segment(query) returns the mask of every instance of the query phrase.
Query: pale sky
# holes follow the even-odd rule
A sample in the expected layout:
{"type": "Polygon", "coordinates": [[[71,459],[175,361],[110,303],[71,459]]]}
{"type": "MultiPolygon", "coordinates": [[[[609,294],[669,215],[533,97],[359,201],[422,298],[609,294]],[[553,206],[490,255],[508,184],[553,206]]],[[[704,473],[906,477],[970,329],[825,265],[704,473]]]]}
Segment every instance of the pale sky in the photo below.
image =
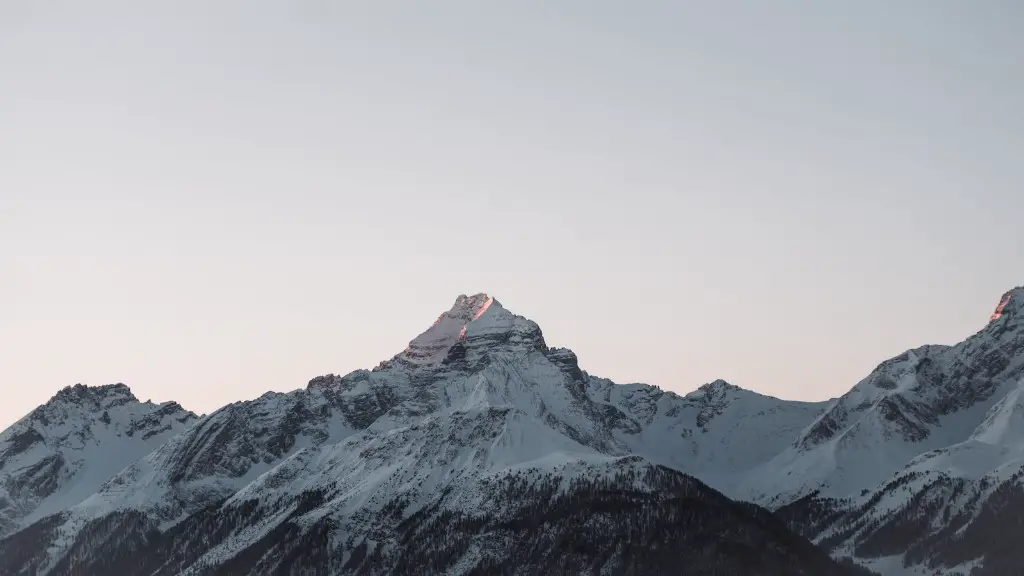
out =
{"type": "Polygon", "coordinates": [[[821,400],[842,394],[883,360],[922,343],[956,343],[982,327],[1004,291],[1024,281],[1024,4],[1013,0],[789,1],[317,1],[191,0],[170,2],[0,0],[0,427],[6,426],[66,385],[124,382],[143,400],[174,401],[204,413],[229,402],[302,387],[315,375],[371,367],[398,352],[463,293],[489,292],[511,310],[538,321],[549,344],[573,348],[587,371],[623,382],[645,381],[682,394],[716,378],[783,398],[821,400]]]}

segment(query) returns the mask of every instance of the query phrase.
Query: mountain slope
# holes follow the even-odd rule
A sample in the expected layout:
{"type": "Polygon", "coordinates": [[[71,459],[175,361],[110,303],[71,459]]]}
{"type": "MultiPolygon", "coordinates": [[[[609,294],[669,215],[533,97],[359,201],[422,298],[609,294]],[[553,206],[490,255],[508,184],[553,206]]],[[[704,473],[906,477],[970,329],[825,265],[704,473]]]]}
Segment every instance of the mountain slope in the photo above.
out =
{"type": "Polygon", "coordinates": [[[783,403],[716,382],[685,398],[643,386],[620,387],[585,374],[569,350],[548,348],[537,324],[509,312],[491,297],[462,297],[404,351],[370,371],[314,379],[306,389],[230,405],[205,418],[121,472],[85,501],[0,543],[0,573],[104,574],[146,559],[153,573],[296,573],[303,565],[311,573],[385,573],[417,565],[458,573],[554,571],[617,573],[662,569],[683,558],[691,559],[694,574],[835,574],[847,572],[755,506],[734,503],[690,477],[656,465],[746,471],[766,459],[772,448],[739,450],[746,434],[764,434],[769,444],[810,423],[820,406],[783,403]],[[738,458],[717,458],[715,453],[736,442],[738,458]],[[439,543],[433,535],[449,530],[453,538],[439,543]]]}
{"type": "Polygon", "coordinates": [[[966,441],[994,405],[1015,387],[1018,379],[1024,376],[1024,287],[1005,294],[991,321],[983,330],[956,346],[925,346],[905,353],[884,363],[826,410],[790,446],[763,469],[765,477],[778,478],[776,482],[752,482],[744,486],[747,496],[762,502],[782,502],[795,499],[814,491],[833,497],[842,497],[875,487],[920,454],[966,441]]]}
{"type": "Polygon", "coordinates": [[[92,388],[79,385],[63,389],[52,399],[0,434],[0,536],[26,522],[30,522],[74,506],[97,491],[108,479],[192,424],[198,418],[173,402],[160,405],[139,402],[126,386],[119,384],[92,388]]]}
{"type": "Polygon", "coordinates": [[[458,482],[418,509],[404,498],[383,501],[375,514],[345,509],[346,495],[340,491],[312,491],[300,493],[283,508],[256,500],[235,501],[207,509],[163,533],[141,516],[118,518],[117,532],[106,532],[107,526],[91,525],[75,549],[53,570],[55,574],[116,574],[141,562],[146,574],[376,574],[409,573],[517,574],[548,573],[640,574],[675,573],[684,565],[688,574],[806,574],[811,575],[854,574],[831,561],[827,555],[787,530],[764,509],[736,504],[684,475],[624,458],[606,465],[515,471],[478,483],[458,482]],[[471,501],[484,506],[474,510],[462,500],[467,493],[487,493],[471,501]],[[91,553],[96,542],[114,543],[110,553],[91,553]],[[127,543],[143,552],[118,557],[127,543]]]}
{"type": "Polygon", "coordinates": [[[765,467],[764,477],[777,480],[760,482],[756,492],[765,501],[783,505],[779,511],[793,527],[838,554],[855,555],[870,564],[890,561],[915,569],[945,573],[998,574],[1020,558],[999,532],[1009,526],[1008,519],[1024,515],[1024,494],[1020,485],[1024,470],[1024,287],[1004,294],[987,327],[964,342],[950,347],[924,347],[887,362],[824,413],[790,448],[765,467]],[[794,483],[793,471],[806,471],[794,483]]]}
{"type": "Polygon", "coordinates": [[[617,385],[607,380],[589,377],[588,392],[595,401],[612,405],[638,424],[636,430],[614,430],[614,437],[629,448],[630,452],[697,477],[731,497],[745,496],[740,490],[741,482],[790,445],[795,437],[827,407],[827,403],[785,401],[748,391],[720,380],[704,385],[684,398],[648,385],[617,385]]]}

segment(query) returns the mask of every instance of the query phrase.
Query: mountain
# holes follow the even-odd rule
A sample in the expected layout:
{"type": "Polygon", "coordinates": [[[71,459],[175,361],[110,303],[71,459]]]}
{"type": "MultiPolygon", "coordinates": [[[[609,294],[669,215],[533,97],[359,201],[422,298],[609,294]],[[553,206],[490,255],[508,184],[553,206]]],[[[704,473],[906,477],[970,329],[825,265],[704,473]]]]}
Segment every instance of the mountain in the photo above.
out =
{"type": "Polygon", "coordinates": [[[110,478],[194,423],[197,417],[174,403],[161,404],[141,403],[126,386],[120,384],[91,388],[80,385],[65,388],[49,401],[0,434],[0,537],[20,526],[69,508],[93,494],[110,478]]]}
{"type": "MultiPolygon", "coordinates": [[[[152,425],[166,434],[109,466],[104,460],[73,495],[5,503],[8,537],[0,542],[0,574],[155,574],[652,573],[725,574],[857,574],[849,559],[887,576],[910,574],[987,576],[1019,573],[1024,554],[1015,537],[1024,517],[1024,287],[1003,294],[986,327],[959,344],[922,346],[885,361],[841,397],[820,404],[770,398],[717,380],[683,396],[642,384],[618,384],[586,373],[570,349],[547,347],[538,324],[510,312],[488,295],[464,296],[401,353],[369,370],[316,377],[303,389],[232,404],[202,419],[171,417],[181,430],[152,425]]],[[[2,436],[3,465],[3,486],[50,485],[31,465],[48,458],[25,448],[34,437],[22,421],[2,436]]],[[[56,402],[66,412],[85,406],[72,421],[99,431],[124,418],[99,410],[123,392],[73,388],[86,399],[56,402]]],[[[63,425],[39,435],[57,437],[63,425]]],[[[100,443],[116,447],[116,434],[100,443]]]]}
{"type": "Polygon", "coordinates": [[[986,328],[955,346],[928,346],[907,352],[884,363],[819,416],[784,452],[760,469],[755,480],[744,485],[756,501],[775,506],[790,525],[838,555],[851,555],[884,572],[992,575],[1015,573],[1007,569],[1024,565],[1024,556],[1012,535],[1024,516],[1024,406],[1021,393],[1024,385],[1024,288],[1016,288],[1003,295],[986,328]]]}
{"type": "Polygon", "coordinates": [[[490,296],[464,296],[403,351],[372,370],[314,378],[305,389],[229,405],[201,419],[113,475],[91,495],[0,540],[0,574],[376,574],[677,573],[684,566],[687,574],[854,574],[859,569],[837,563],[760,506],[730,500],[727,495],[747,473],[766,465],[823,411],[827,405],[788,402],[755,394],[718,381],[684,397],[643,385],[618,385],[583,372],[571,350],[547,347],[538,324],[510,312],[490,296]],[[725,495],[700,480],[722,484],[725,495]]]}

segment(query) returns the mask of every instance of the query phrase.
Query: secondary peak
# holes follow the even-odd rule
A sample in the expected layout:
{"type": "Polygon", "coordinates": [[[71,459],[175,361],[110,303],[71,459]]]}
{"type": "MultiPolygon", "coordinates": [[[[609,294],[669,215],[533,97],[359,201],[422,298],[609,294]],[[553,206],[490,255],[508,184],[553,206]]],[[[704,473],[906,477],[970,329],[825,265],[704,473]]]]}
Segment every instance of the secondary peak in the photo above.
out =
{"type": "Polygon", "coordinates": [[[722,379],[718,379],[714,381],[703,385],[697,389],[708,393],[721,394],[727,391],[741,390],[738,386],[733,385],[722,379]]]}
{"type": "Polygon", "coordinates": [[[1005,293],[1002,297],[991,317],[989,321],[994,321],[1006,316],[1015,317],[1024,310],[1024,287],[1016,287],[1005,293]]]}

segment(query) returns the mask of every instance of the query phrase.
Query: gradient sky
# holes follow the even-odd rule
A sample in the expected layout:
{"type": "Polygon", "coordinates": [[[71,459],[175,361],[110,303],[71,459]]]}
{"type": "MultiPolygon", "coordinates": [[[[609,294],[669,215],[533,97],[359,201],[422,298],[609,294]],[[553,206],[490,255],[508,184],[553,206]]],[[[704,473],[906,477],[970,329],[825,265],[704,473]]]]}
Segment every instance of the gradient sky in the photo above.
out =
{"type": "Polygon", "coordinates": [[[884,359],[923,343],[955,343],[982,327],[1004,290],[1024,283],[1024,4],[1012,0],[863,2],[482,1],[62,1],[0,0],[0,428],[68,385],[125,382],[144,400],[175,400],[200,413],[271,390],[297,389],[318,374],[368,368],[399,351],[463,293],[489,292],[511,310],[540,322],[549,344],[572,347],[590,373],[684,392],[717,378],[783,398],[820,400],[842,394],[884,359]]]}

